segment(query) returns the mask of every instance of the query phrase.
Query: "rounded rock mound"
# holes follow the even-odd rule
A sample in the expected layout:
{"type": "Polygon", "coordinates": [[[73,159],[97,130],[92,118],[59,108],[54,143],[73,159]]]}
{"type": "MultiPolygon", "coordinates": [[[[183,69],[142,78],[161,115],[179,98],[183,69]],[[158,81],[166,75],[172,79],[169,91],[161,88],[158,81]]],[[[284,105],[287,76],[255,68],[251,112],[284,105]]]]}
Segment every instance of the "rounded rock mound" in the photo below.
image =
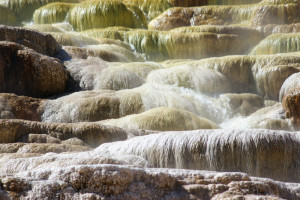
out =
{"type": "Polygon", "coordinates": [[[6,26],[0,26],[0,41],[5,41],[14,42],[25,46],[29,48],[33,49],[38,52],[49,56],[53,56],[57,54],[61,49],[61,47],[56,41],[50,34],[46,34],[40,33],[36,31],[23,28],[19,28],[6,26]]]}
{"type": "Polygon", "coordinates": [[[71,10],[69,14],[68,22],[73,26],[75,30],[81,31],[94,28],[103,28],[113,26],[122,26],[132,28],[145,28],[147,25],[147,21],[145,16],[139,8],[135,6],[126,5],[119,1],[113,0],[107,1],[101,0],[99,1],[85,1],[81,3],[74,6],[71,10]]]}
{"type": "Polygon", "coordinates": [[[216,129],[220,127],[215,123],[205,118],[196,115],[190,112],[184,110],[172,108],[161,107],[159,108],[155,108],[140,114],[131,115],[118,119],[113,119],[100,122],[106,125],[110,125],[119,127],[123,128],[144,129],[148,130],[169,131],[196,130],[194,129],[216,129]]]}
{"type": "Polygon", "coordinates": [[[0,92],[13,93],[20,95],[24,95],[34,97],[44,97],[62,93],[65,91],[67,81],[68,77],[68,73],[65,69],[62,63],[57,59],[42,55],[33,50],[12,42],[0,42],[0,92]]]}

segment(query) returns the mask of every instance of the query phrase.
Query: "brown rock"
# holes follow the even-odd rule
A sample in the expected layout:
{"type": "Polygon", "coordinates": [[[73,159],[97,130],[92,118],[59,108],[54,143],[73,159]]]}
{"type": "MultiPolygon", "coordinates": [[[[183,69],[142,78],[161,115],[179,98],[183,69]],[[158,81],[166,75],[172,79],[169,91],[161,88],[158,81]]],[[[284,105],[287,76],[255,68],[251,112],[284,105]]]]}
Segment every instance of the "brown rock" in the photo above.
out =
{"type": "Polygon", "coordinates": [[[10,143],[18,141],[22,139],[26,136],[31,133],[46,134],[50,134],[52,137],[55,136],[59,137],[60,140],[65,140],[71,138],[77,137],[85,142],[89,145],[94,147],[99,145],[103,143],[110,142],[118,140],[123,140],[127,139],[127,133],[122,129],[115,127],[106,126],[95,123],[46,123],[36,122],[21,120],[0,120],[0,143],[10,143]],[[53,134],[54,132],[62,134],[56,134],[58,135],[53,134]]]}
{"type": "Polygon", "coordinates": [[[5,119],[22,119],[27,120],[40,121],[41,111],[41,103],[44,101],[40,99],[23,96],[18,96],[14,94],[2,93],[0,93],[0,118],[5,119]]]}
{"type": "Polygon", "coordinates": [[[0,26],[0,41],[6,41],[15,42],[17,43],[33,49],[38,52],[46,55],[53,56],[58,53],[61,49],[61,47],[50,34],[45,34],[32,30],[23,28],[19,28],[6,26],[0,26]]]}
{"type": "Polygon", "coordinates": [[[22,142],[31,143],[49,143],[60,144],[61,142],[61,140],[59,139],[46,134],[31,134],[24,136],[21,140],[22,142]]]}
{"type": "Polygon", "coordinates": [[[291,118],[293,123],[298,126],[300,126],[300,86],[289,92],[283,97],[282,104],[285,111],[285,114],[286,118],[291,118]]]}
{"type": "MultiPolygon", "coordinates": [[[[19,95],[23,95],[35,97],[43,97],[63,93],[65,90],[68,76],[67,72],[64,68],[63,64],[57,59],[42,55],[33,50],[18,44],[10,42],[0,42],[0,92],[15,93],[19,95]]],[[[1,34],[1,28],[0,30],[0,36],[1,34]]]]}
{"type": "Polygon", "coordinates": [[[6,144],[0,144],[0,152],[1,154],[6,153],[15,153],[19,150],[18,149],[25,145],[25,143],[10,143],[6,144]]]}

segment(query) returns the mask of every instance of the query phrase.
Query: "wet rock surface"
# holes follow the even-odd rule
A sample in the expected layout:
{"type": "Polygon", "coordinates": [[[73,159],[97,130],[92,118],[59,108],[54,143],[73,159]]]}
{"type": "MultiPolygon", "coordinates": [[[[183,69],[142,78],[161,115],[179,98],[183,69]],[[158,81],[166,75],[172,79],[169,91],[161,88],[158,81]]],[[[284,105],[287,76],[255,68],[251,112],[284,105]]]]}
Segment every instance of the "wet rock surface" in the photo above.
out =
{"type": "Polygon", "coordinates": [[[292,0],[208,0],[188,0],[184,1],[170,0],[94,0],[90,1],[74,0],[0,0],[0,85],[0,199],[162,199],[300,199],[300,173],[299,124],[300,120],[299,83],[300,56],[299,51],[299,2],[292,0]],[[21,27],[11,27],[3,25],[17,25],[21,27]]]}
{"type": "Polygon", "coordinates": [[[219,128],[218,125],[211,121],[202,117],[199,117],[190,112],[185,112],[187,111],[177,109],[165,108],[161,107],[147,111],[137,115],[129,115],[125,117],[118,119],[114,119],[106,120],[99,123],[103,124],[120,127],[122,128],[139,129],[153,130],[162,131],[168,131],[172,130],[173,131],[187,130],[204,129],[215,129],[219,128]]]}
{"type": "Polygon", "coordinates": [[[99,152],[104,152],[110,155],[131,155],[140,156],[148,161],[150,165],[156,167],[205,170],[228,171],[241,171],[249,174],[253,176],[262,176],[284,181],[299,182],[297,172],[299,159],[298,155],[299,149],[299,132],[292,132],[265,130],[195,130],[197,131],[175,132],[170,132],[144,136],[130,139],[130,140],[101,145],[95,150],[99,152]]]}
{"type": "Polygon", "coordinates": [[[215,25],[232,24],[241,24],[247,22],[254,26],[258,26],[270,24],[297,23],[299,22],[299,17],[296,13],[299,5],[296,3],[290,4],[288,9],[282,4],[267,4],[267,6],[263,0],[260,4],[232,6],[210,6],[187,8],[172,8],[166,11],[162,14],[153,20],[148,24],[148,28],[158,30],[168,30],[179,27],[188,26],[195,26],[209,24],[215,25]]]}

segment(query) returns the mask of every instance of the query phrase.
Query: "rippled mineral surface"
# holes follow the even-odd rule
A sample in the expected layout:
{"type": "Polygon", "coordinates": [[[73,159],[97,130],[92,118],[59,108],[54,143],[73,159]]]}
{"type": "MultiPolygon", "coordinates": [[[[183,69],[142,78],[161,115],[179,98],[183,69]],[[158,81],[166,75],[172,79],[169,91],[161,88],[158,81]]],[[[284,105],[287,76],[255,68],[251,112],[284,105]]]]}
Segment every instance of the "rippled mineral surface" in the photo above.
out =
{"type": "Polygon", "coordinates": [[[243,200],[300,200],[300,0],[86,0],[0,0],[0,200],[29,200],[33,199],[64,200],[243,200]]]}

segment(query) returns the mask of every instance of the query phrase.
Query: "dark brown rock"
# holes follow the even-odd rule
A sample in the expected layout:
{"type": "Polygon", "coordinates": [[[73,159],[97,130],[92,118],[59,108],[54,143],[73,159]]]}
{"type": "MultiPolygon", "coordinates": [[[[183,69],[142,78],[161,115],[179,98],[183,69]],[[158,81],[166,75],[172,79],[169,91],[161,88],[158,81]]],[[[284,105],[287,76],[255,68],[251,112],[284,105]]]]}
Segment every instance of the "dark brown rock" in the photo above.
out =
{"type": "Polygon", "coordinates": [[[283,97],[282,104],[285,111],[285,115],[287,118],[291,118],[292,121],[295,125],[300,127],[300,87],[295,88],[295,89],[290,91],[283,97]]]}
{"type": "MultiPolygon", "coordinates": [[[[18,44],[10,42],[0,42],[0,92],[11,93],[15,93],[19,95],[24,95],[34,97],[44,97],[48,96],[62,93],[65,91],[68,74],[64,67],[62,63],[57,59],[42,55],[33,50],[18,44]]],[[[0,33],[1,36],[1,30],[0,33]]]]}
{"type": "Polygon", "coordinates": [[[61,49],[61,47],[56,41],[50,34],[46,34],[40,33],[36,31],[28,29],[5,26],[0,26],[0,41],[8,41],[17,43],[25,46],[35,50],[36,51],[42,54],[47,54],[45,55],[53,56],[58,53],[61,49]]]}

